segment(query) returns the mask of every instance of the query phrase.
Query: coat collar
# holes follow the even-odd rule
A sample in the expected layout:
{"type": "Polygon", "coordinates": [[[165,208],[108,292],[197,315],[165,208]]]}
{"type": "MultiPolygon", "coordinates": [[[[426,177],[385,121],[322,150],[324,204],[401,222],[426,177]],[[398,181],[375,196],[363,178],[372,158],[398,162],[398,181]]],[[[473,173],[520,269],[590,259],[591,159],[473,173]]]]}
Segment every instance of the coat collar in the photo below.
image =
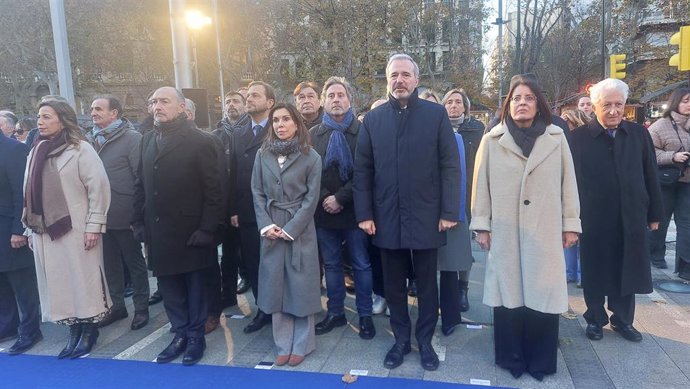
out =
{"type": "Polygon", "coordinates": [[[302,152],[300,151],[292,153],[287,156],[282,168],[278,165],[277,156],[269,151],[262,150],[261,152],[267,154],[265,155],[269,158],[265,158],[267,168],[275,177],[280,178],[282,173],[288,169],[299,157],[302,152]]]}
{"type": "Polygon", "coordinates": [[[547,158],[561,143],[561,138],[559,135],[564,131],[558,126],[551,124],[547,126],[544,135],[537,138],[536,142],[528,158],[524,156],[520,147],[516,144],[505,123],[501,123],[493,128],[487,135],[495,138],[499,138],[498,142],[501,146],[515,154],[520,158],[526,161],[525,174],[529,174],[547,158]]]}
{"type": "MultiPolygon", "coordinates": [[[[594,138],[600,135],[605,134],[605,129],[598,121],[596,117],[587,124],[587,129],[590,136],[594,138]]],[[[629,127],[631,123],[627,121],[623,120],[619,125],[617,129],[627,134],[629,127]]]]}
{"type": "MultiPolygon", "coordinates": [[[[419,101],[418,93],[418,89],[416,87],[413,92],[411,94],[408,100],[407,107],[406,106],[407,109],[414,108],[417,104],[419,101]]],[[[396,99],[390,94],[389,93],[388,98],[389,102],[394,109],[397,110],[401,110],[402,108],[399,103],[397,99],[396,99]]]]}
{"type": "Polygon", "coordinates": [[[171,131],[170,133],[166,135],[165,140],[161,149],[159,149],[158,153],[155,159],[156,161],[169,153],[180,145],[184,143],[184,140],[190,131],[193,130],[194,125],[192,121],[188,121],[179,128],[171,131]]]}
{"type": "Polygon", "coordinates": [[[242,139],[242,143],[244,146],[244,152],[251,149],[262,143],[265,137],[267,125],[259,132],[256,137],[254,137],[251,120],[244,128],[244,129],[240,135],[242,139]]]}

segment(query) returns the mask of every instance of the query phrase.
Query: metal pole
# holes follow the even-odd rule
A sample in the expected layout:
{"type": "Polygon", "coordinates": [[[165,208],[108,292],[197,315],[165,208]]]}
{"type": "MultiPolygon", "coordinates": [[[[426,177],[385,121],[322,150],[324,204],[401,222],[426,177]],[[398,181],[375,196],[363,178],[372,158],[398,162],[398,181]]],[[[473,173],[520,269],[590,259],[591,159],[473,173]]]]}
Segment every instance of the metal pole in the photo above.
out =
{"type": "Polygon", "coordinates": [[[50,0],[51,21],[53,33],[56,59],[56,66],[58,75],[59,91],[60,95],[66,99],[72,107],[76,109],[71,68],[71,64],[66,26],[63,0],[50,0]]]}
{"type": "Polygon", "coordinates": [[[184,17],[186,5],[186,0],[169,0],[171,30],[172,34],[173,61],[175,77],[175,86],[179,89],[193,87],[192,68],[190,53],[188,34],[188,29],[184,17]]]}
{"type": "Polygon", "coordinates": [[[601,77],[602,80],[606,78],[606,58],[605,35],[605,31],[606,27],[605,23],[606,15],[605,0],[602,0],[602,7],[601,12],[602,10],[601,25],[601,58],[602,62],[601,77]]]}
{"type": "Polygon", "coordinates": [[[217,62],[219,70],[219,78],[220,90],[221,106],[223,105],[224,95],[224,82],[222,62],[221,52],[220,37],[219,26],[218,9],[218,5],[217,0],[212,0],[212,7],[216,39],[217,62]]]}
{"type": "Polygon", "coordinates": [[[498,105],[499,110],[502,105],[503,85],[503,57],[502,53],[503,37],[503,19],[502,0],[498,0],[498,16],[496,20],[496,23],[498,27],[498,76],[499,84],[498,105]]]}

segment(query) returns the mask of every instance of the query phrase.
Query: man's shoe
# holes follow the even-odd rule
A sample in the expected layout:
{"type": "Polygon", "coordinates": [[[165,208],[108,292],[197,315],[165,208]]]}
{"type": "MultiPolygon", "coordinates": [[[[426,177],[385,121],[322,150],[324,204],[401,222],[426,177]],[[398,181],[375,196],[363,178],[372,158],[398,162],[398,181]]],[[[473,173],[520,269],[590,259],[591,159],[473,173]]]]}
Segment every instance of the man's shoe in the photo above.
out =
{"type": "Polygon", "coordinates": [[[135,311],[135,312],[131,325],[131,329],[133,330],[137,330],[142,328],[148,324],[149,320],[149,312],[147,311],[135,311]]]}
{"type": "Polygon", "coordinates": [[[594,341],[601,340],[603,337],[603,332],[602,327],[596,324],[590,323],[588,323],[586,329],[586,336],[591,340],[596,340],[594,341]]]}
{"type": "Polygon", "coordinates": [[[63,359],[71,355],[74,351],[81,337],[83,329],[83,324],[74,324],[69,326],[70,331],[67,345],[61,351],[58,355],[58,359],[63,359]]]}
{"type": "Polygon", "coordinates": [[[207,320],[204,327],[204,333],[207,334],[213,332],[219,325],[219,318],[220,317],[211,315],[207,317],[207,320]]]}
{"type": "Polygon", "coordinates": [[[156,362],[160,364],[171,362],[184,352],[187,347],[188,339],[185,337],[176,335],[172,341],[156,358],[156,362]]]}
{"type": "Polygon", "coordinates": [[[251,287],[251,283],[247,280],[243,278],[238,282],[236,294],[237,293],[238,295],[246,293],[251,287]]]}
{"type": "Polygon", "coordinates": [[[401,365],[404,359],[404,355],[409,354],[411,351],[410,342],[406,342],[404,343],[395,343],[391,349],[387,353],[384,360],[384,367],[391,369],[396,368],[401,365]]]}
{"type": "Polygon", "coordinates": [[[315,334],[318,335],[326,334],[335,328],[347,325],[347,320],[345,314],[335,315],[328,313],[326,317],[320,322],[315,325],[315,334]]]}
{"type": "Polygon", "coordinates": [[[467,312],[470,308],[470,306],[468,298],[468,289],[466,288],[461,288],[460,291],[460,299],[459,297],[460,305],[460,312],[467,312]]]}
{"type": "Polygon", "coordinates": [[[102,328],[107,326],[117,321],[127,318],[128,314],[127,310],[123,306],[123,308],[116,310],[112,311],[107,315],[97,324],[98,328],[102,328]]]}
{"type": "Polygon", "coordinates": [[[205,338],[201,337],[202,338],[188,338],[186,350],[184,354],[182,364],[188,366],[196,364],[203,357],[204,351],[206,347],[205,338]]]}
{"type": "Polygon", "coordinates": [[[652,259],[651,262],[652,266],[659,269],[667,269],[668,267],[666,262],[665,259],[660,259],[656,260],[652,259]]]}
{"type": "Polygon", "coordinates": [[[443,326],[442,324],[441,331],[444,336],[449,336],[454,333],[455,329],[460,325],[458,324],[454,324],[456,325],[447,326],[443,326]]]}
{"type": "Polygon", "coordinates": [[[376,330],[371,316],[362,316],[359,320],[359,337],[366,340],[371,339],[376,335],[376,330]]]}
{"type": "Polygon", "coordinates": [[[377,315],[385,312],[387,306],[385,298],[376,294],[373,294],[372,299],[372,314],[377,315]]]}
{"type": "Polygon", "coordinates": [[[439,360],[437,355],[431,344],[423,344],[419,346],[421,366],[428,371],[433,371],[438,369],[439,364],[439,360]]]}
{"type": "Polygon", "coordinates": [[[690,271],[681,271],[678,273],[678,277],[684,280],[689,281],[690,281],[690,271]]]}
{"type": "Polygon", "coordinates": [[[269,315],[260,310],[259,310],[257,314],[254,318],[243,330],[244,333],[252,333],[258,331],[271,322],[271,315],[269,315]]]}
{"type": "Polygon", "coordinates": [[[641,333],[637,330],[630,324],[622,325],[618,325],[611,322],[611,328],[616,332],[620,333],[623,338],[630,341],[634,342],[638,342],[642,341],[642,337],[641,333]]]}
{"type": "Polygon", "coordinates": [[[17,355],[25,352],[32,348],[36,343],[43,339],[43,334],[39,331],[32,336],[20,336],[14,344],[8,351],[8,355],[17,355]]]}
{"type": "Polygon", "coordinates": [[[160,292],[161,291],[156,291],[149,297],[148,304],[150,305],[154,305],[161,302],[163,298],[160,292]]]}
{"type": "Polygon", "coordinates": [[[97,339],[99,335],[98,326],[96,323],[86,323],[82,325],[82,333],[78,343],[75,349],[70,355],[70,359],[75,359],[86,355],[90,353],[93,347],[96,343],[97,339]]]}

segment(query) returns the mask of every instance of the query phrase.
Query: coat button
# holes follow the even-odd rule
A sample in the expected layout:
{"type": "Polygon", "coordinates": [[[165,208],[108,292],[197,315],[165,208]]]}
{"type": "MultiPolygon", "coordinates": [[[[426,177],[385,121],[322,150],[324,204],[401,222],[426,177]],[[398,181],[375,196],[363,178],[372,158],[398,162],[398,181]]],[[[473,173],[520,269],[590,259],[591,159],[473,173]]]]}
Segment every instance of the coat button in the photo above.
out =
{"type": "Polygon", "coordinates": [[[155,217],[154,221],[155,219],[155,222],[159,222],[159,217],[155,217]]]}
{"type": "Polygon", "coordinates": [[[530,203],[530,201],[528,200],[524,200],[524,205],[529,205],[530,203]]]}
{"type": "Polygon", "coordinates": [[[278,180],[276,180],[276,184],[280,185],[280,181],[278,180]]]}
{"type": "Polygon", "coordinates": [[[153,196],[155,196],[159,195],[158,194],[157,190],[156,192],[155,190],[153,194],[155,195],[153,196]]]}
{"type": "Polygon", "coordinates": [[[245,152],[244,157],[247,158],[248,156],[247,152],[246,154],[245,152]]]}
{"type": "Polygon", "coordinates": [[[153,168],[155,169],[153,170],[155,170],[159,169],[158,168],[157,164],[156,166],[155,164],[153,168]]]}

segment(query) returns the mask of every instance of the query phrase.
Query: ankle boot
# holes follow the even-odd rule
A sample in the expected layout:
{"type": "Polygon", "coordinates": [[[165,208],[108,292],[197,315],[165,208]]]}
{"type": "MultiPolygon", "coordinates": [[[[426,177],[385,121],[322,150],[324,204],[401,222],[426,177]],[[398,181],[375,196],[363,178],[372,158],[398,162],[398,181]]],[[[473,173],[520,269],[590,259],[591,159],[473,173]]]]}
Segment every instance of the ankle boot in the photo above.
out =
{"type": "Polygon", "coordinates": [[[97,327],[97,323],[87,323],[83,325],[83,330],[77,346],[74,350],[70,356],[71,359],[75,359],[90,353],[90,352],[95,344],[99,334],[97,327]]]}
{"type": "Polygon", "coordinates": [[[470,307],[468,297],[468,282],[466,281],[462,281],[461,279],[460,284],[460,294],[459,298],[460,304],[460,312],[466,312],[468,311],[470,307]]]}
{"type": "Polygon", "coordinates": [[[70,331],[67,345],[63,349],[58,355],[58,359],[63,359],[71,355],[78,343],[80,339],[82,332],[82,324],[75,324],[68,327],[70,331]]]}

